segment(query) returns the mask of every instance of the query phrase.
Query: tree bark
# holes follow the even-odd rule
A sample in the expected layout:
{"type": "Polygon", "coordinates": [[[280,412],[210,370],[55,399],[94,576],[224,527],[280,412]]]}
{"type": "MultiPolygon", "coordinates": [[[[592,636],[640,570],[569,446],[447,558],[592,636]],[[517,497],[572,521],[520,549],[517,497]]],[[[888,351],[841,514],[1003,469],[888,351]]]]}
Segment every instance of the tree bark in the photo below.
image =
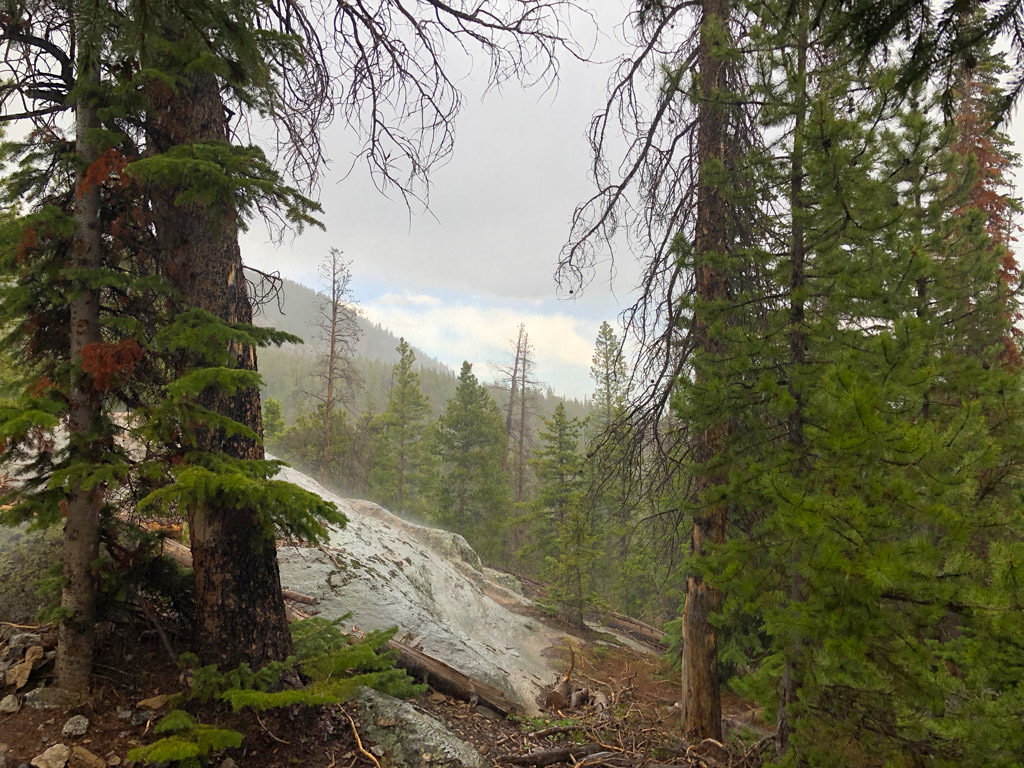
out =
{"type": "MultiPolygon", "coordinates": [[[[790,175],[790,208],[792,219],[790,258],[790,301],[789,322],[790,370],[788,390],[794,404],[788,423],[788,440],[796,459],[792,471],[797,479],[805,473],[804,438],[805,405],[801,383],[807,355],[807,344],[803,292],[806,280],[805,263],[806,258],[803,190],[804,170],[804,143],[803,132],[806,119],[807,97],[808,1],[801,0],[797,21],[797,65],[794,101],[794,133],[790,175]]],[[[778,747],[780,755],[788,751],[792,730],[792,707],[796,703],[800,681],[799,665],[803,641],[797,631],[791,639],[781,680],[778,719],[778,747]]],[[[794,604],[804,600],[803,583],[793,561],[789,575],[789,597],[794,604]]]]}
{"type": "MultiPolygon", "coordinates": [[[[702,0],[697,60],[699,84],[697,139],[698,182],[694,247],[695,289],[699,307],[694,326],[696,355],[712,360],[721,355],[721,343],[709,331],[708,307],[727,298],[727,276],[723,263],[728,251],[726,202],[719,189],[720,181],[711,177],[711,168],[722,168],[726,161],[727,123],[724,104],[729,90],[728,70],[724,55],[718,48],[723,44],[723,30],[727,27],[729,14],[728,0],[702,0]]],[[[682,629],[682,729],[688,736],[721,740],[722,732],[716,630],[710,619],[721,604],[721,595],[698,574],[692,573],[687,580],[682,629]]],[[[695,514],[690,549],[696,555],[706,552],[707,543],[722,543],[725,537],[726,507],[722,500],[709,501],[709,491],[725,481],[725,472],[720,470],[699,472],[695,485],[695,497],[703,507],[695,514]]],[[[716,458],[722,449],[727,432],[726,416],[719,414],[719,423],[695,436],[694,457],[697,465],[704,465],[716,458]]],[[[696,374],[698,389],[705,379],[698,366],[696,374]]]]}
{"type": "MultiPolygon", "coordinates": [[[[102,399],[91,378],[83,369],[83,350],[101,341],[98,292],[82,272],[99,268],[102,262],[99,188],[97,184],[83,184],[85,170],[98,159],[99,152],[90,133],[100,126],[91,93],[80,96],[76,106],[76,152],[81,162],[73,214],[75,231],[72,248],[73,298],[70,303],[69,353],[72,364],[72,380],[70,385],[68,435],[72,452],[82,461],[100,463],[103,451],[97,431],[102,421],[102,399]]],[[[93,564],[98,555],[100,513],[104,500],[104,490],[100,485],[88,489],[72,486],[66,498],[63,556],[62,618],[59,626],[56,665],[57,684],[68,691],[88,693],[93,658],[96,591],[97,587],[93,564]]],[[[82,41],[79,58],[79,75],[84,81],[98,82],[98,70],[92,46],[82,41]]]]}
{"type": "MultiPolygon", "coordinates": [[[[263,527],[254,507],[208,504],[188,510],[197,607],[197,647],[201,661],[229,668],[244,662],[255,668],[286,657],[293,650],[281,590],[274,535],[263,527]]],[[[229,323],[252,323],[252,309],[246,287],[237,235],[237,213],[231,205],[177,205],[174,200],[181,190],[165,187],[152,190],[152,202],[163,270],[178,293],[181,309],[200,308],[229,323]]],[[[163,152],[177,145],[228,140],[228,120],[216,79],[202,73],[191,77],[177,92],[159,84],[152,86],[149,138],[152,151],[163,152]]],[[[247,388],[228,396],[209,389],[200,399],[201,405],[263,434],[259,389],[247,388]]],[[[261,442],[242,436],[228,437],[220,430],[207,430],[199,436],[199,449],[241,459],[264,459],[261,442]]],[[[256,370],[256,350],[237,344],[232,349],[239,369],[256,370]]]]}

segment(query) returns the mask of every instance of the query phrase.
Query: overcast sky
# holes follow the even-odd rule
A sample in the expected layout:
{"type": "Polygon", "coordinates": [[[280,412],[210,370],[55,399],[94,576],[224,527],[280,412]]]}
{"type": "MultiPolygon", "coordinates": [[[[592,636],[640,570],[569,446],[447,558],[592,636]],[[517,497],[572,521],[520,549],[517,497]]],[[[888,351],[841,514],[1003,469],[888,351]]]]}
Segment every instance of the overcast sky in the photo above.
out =
{"type": "MultiPolygon", "coordinates": [[[[470,77],[465,84],[466,106],[458,122],[454,158],[434,173],[429,212],[410,215],[403,200],[383,198],[360,167],[342,178],[351,161],[351,140],[340,125],[328,134],[326,143],[334,162],[321,192],[326,232],[312,229],[277,246],[259,226],[243,237],[243,251],[248,264],[317,288],[317,265],[331,246],[339,248],[352,263],[352,287],[365,315],[457,370],[466,359],[483,380],[494,376],[490,364],[507,362],[517,326],[524,322],[536,352],[538,378],[561,394],[582,399],[593,390],[589,369],[594,340],[602,320],[614,322],[619,311],[631,300],[637,272],[630,254],[618,253],[614,281],[606,265],[580,297],[570,301],[557,299],[552,275],[576,205],[593,194],[588,175],[590,156],[585,136],[591,115],[603,103],[610,64],[582,64],[564,56],[557,91],[524,91],[511,84],[481,100],[483,85],[470,77]]],[[[620,48],[618,26],[627,4],[622,0],[604,0],[598,54],[607,60],[620,48]]],[[[1024,150],[1019,121],[1012,131],[1019,151],[1024,150]]]]}

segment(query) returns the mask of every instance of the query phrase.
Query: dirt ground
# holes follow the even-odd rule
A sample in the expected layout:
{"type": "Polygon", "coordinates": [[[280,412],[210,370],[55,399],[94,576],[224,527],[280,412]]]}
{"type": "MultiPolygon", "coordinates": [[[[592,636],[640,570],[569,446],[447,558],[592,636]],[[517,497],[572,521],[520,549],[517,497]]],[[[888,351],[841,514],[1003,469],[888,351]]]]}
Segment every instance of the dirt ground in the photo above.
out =
{"type": "MultiPolygon", "coordinates": [[[[610,707],[551,710],[537,719],[505,718],[486,708],[430,689],[412,704],[446,723],[453,732],[471,744],[497,767],[536,764],[536,758],[523,756],[539,751],[563,758],[557,763],[591,766],[686,766],[755,768],[771,738],[751,707],[734,696],[725,697],[727,735],[723,743],[688,744],[679,736],[675,675],[657,655],[596,643],[573,650],[572,687],[602,692],[610,707]]],[[[98,759],[92,765],[126,766],[128,750],[154,740],[152,730],[161,713],[138,707],[141,700],[182,690],[179,672],[154,631],[142,621],[106,626],[95,666],[93,696],[83,705],[68,709],[34,709],[25,705],[15,714],[0,714],[0,768],[16,768],[29,762],[55,742],[85,749],[98,759]],[[88,733],[78,739],[61,736],[62,726],[76,713],[89,719],[88,733]]],[[[317,708],[297,707],[260,715],[212,711],[203,720],[244,732],[243,747],[217,754],[210,764],[217,767],[229,756],[240,768],[375,768],[374,743],[362,737],[355,705],[317,708]]],[[[46,683],[53,662],[45,662],[25,689],[46,683]]],[[[69,765],[86,765],[79,752],[69,765]]],[[[7,632],[40,629],[7,626],[7,632]]],[[[568,648],[562,662],[569,667],[568,648]]],[[[12,691],[0,688],[0,698],[12,691]]]]}

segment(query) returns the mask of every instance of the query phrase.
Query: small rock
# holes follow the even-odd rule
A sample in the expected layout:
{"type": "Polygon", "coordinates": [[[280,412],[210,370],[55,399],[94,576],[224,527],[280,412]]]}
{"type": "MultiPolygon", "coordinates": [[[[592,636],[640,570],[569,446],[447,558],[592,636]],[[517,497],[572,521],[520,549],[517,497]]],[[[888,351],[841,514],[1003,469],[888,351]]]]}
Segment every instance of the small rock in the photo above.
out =
{"type": "Polygon", "coordinates": [[[35,633],[20,633],[12,636],[8,643],[10,651],[20,655],[28,648],[37,645],[42,645],[42,635],[35,633]]]}
{"type": "Polygon", "coordinates": [[[145,725],[155,718],[155,714],[151,713],[137,711],[133,713],[130,721],[132,725],[139,726],[145,725]]]}
{"type": "Polygon", "coordinates": [[[36,645],[31,647],[27,650],[23,661],[6,672],[6,685],[13,685],[15,689],[19,689],[27,683],[32,671],[35,666],[43,657],[43,649],[41,645],[36,645]]]}
{"type": "Polygon", "coordinates": [[[138,702],[137,707],[140,709],[146,709],[155,711],[164,707],[170,698],[170,696],[166,694],[156,695],[142,700],[138,702]]]}
{"type": "Polygon", "coordinates": [[[64,768],[72,754],[71,748],[63,744],[55,744],[31,761],[31,765],[35,768],[64,768]]]}
{"type": "Polygon", "coordinates": [[[50,709],[61,708],[68,709],[83,703],[83,696],[57,687],[40,687],[25,694],[23,702],[26,706],[36,709],[50,709]]]}
{"type": "Polygon", "coordinates": [[[83,737],[89,728],[89,721],[84,715],[75,715],[67,720],[62,729],[62,735],[66,738],[70,739],[83,737]]]}
{"type": "Polygon", "coordinates": [[[220,764],[219,768],[239,768],[238,764],[230,757],[226,757],[220,764]]]}
{"type": "Polygon", "coordinates": [[[503,721],[505,718],[495,710],[483,705],[479,705],[474,709],[478,714],[489,720],[496,721],[503,721]]]}
{"type": "Polygon", "coordinates": [[[21,706],[20,700],[18,698],[15,694],[10,694],[1,699],[0,700],[0,714],[12,714],[18,712],[21,706]]]}
{"type": "Polygon", "coordinates": [[[107,759],[107,765],[112,766],[117,766],[121,764],[121,758],[116,755],[110,755],[107,759]]]}
{"type": "Polygon", "coordinates": [[[106,768],[108,761],[98,756],[81,746],[73,746],[70,764],[70,768],[106,768]]]}

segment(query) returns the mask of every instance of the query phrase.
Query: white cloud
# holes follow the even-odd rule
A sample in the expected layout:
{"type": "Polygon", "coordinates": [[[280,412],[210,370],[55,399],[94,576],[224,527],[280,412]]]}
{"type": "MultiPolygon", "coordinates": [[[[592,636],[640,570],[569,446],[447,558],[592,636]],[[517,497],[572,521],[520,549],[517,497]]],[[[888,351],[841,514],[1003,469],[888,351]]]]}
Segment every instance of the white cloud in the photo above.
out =
{"type": "Polygon", "coordinates": [[[405,306],[411,306],[415,307],[420,306],[427,307],[440,306],[442,303],[441,299],[424,294],[413,294],[406,292],[400,294],[388,292],[382,295],[376,301],[382,305],[388,305],[400,307],[405,306]]]}
{"type": "Polygon", "coordinates": [[[378,299],[365,302],[362,306],[368,319],[381,324],[456,370],[464,359],[473,363],[475,371],[482,379],[494,379],[496,366],[510,362],[516,333],[520,323],[524,324],[535,353],[537,379],[561,394],[582,399],[592,390],[589,369],[598,323],[557,312],[546,312],[530,304],[528,309],[484,303],[448,302],[421,294],[415,302],[394,300],[394,294],[384,294],[378,299]]]}

